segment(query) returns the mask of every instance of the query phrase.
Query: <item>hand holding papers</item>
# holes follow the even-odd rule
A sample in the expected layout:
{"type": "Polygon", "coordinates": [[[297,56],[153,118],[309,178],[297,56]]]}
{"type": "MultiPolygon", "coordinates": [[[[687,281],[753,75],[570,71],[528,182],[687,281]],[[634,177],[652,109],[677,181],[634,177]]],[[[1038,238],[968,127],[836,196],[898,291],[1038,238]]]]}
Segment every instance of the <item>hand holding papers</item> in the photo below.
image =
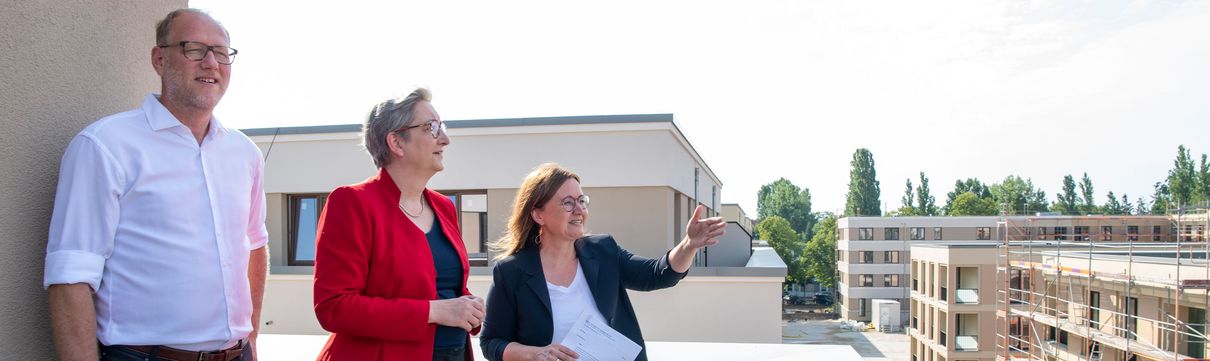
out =
{"type": "Polygon", "coordinates": [[[590,313],[585,312],[579,318],[561,344],[580,354],[580,360],[591,361],[633,361],[642,349],[639,345],[594,317],[590,317],[590,313]]]}

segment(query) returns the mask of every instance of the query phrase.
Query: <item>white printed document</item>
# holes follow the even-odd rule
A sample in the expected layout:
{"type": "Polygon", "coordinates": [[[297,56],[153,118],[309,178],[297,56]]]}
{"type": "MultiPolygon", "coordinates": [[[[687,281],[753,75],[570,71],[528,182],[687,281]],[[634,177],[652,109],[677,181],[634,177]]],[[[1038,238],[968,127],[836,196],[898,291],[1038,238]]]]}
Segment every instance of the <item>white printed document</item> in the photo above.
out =
{"type": "Polygon", "coordinates": [[[589,312],[584,312],[578,319],[562,342],[563,345],[578,353],[580,361],[633,361],[642,349],[639,345],[602,322],[598,318],[592,317],[589,312]]]}

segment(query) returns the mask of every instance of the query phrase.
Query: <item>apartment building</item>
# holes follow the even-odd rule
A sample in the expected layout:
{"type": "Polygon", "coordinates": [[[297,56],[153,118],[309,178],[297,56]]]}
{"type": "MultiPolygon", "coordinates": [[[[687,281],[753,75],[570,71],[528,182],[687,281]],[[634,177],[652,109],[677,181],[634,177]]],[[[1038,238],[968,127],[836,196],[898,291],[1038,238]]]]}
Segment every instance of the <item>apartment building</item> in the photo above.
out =
{"type": "MultiPolygon", "coordinates": [[[[850,320],[871,321],[872,299],[891,299],[901,303],[903,320],[908,317],[909,285],[907,281],[911,246],[919,244],[962,242],[979,243],[1004,239],[1001,222],[1012,221],[1018,231],[1038,240],[1109,242],[1165,242],[1173,240],[1174,225],[1173,218],[1165,216],[1075,216],[1050,215],[1046,216],[928,217],[849,217],[838,219],[837,266],[838,293],[837,299],[839,317],[850,320]]],[[[1200,234],[1196,226],[1189,226],[1191,234],[1200,234]]]]}
{"type": "Polygon", "coordinates": [[[998,244],[991,241],[980,241],[911,245],[910,250],[910,314],[908,324],[909,348],[912,361],[974,360],[991,361],[995,356],[995,333],[994,322],[996,315],[996,263],[998,244]]]}
{"type": "Polygon", "coordinates": [[[901,306],[901,321],[908,318],[910,299],[908,278],[909,274],[910,249],[914,245],[942,242],[972,242],[993,240],[999,217],[845,217],[837,221],[837,311],[844,320],[871,321],[873,299],[886,299],[898,301],[901,306]]]}

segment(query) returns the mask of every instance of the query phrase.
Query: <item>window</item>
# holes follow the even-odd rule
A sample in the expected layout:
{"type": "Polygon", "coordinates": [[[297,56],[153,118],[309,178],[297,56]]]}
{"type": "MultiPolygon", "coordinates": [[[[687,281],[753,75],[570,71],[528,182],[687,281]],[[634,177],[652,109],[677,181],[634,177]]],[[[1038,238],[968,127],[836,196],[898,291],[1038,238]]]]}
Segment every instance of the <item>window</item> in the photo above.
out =
{"type": "Polygon", "coordinates": [[[1126,325],[1123,337],[1133,340],[1137,340],[1138,318],[1138,298],[1132,297],[1126,297],[1126,319],[1124,323],[1126,325]]]}
{"type": "Polygon", "coordinates": [[[873,251],[860,251],[860,263],[873,263],[873,251]]]}
{"type": "Polygon", "coordinates": [[[440,191],[441,194],[446,195],[455,206],[461,234],[468,257],[473,265],[486,265],[488,236],[487,231],[487,196],[485,190],[472,190],[470,191],[440,191]]]}
{"type": "Polygon", "coordinates": [[[1039,227],[1038,230],[1038,235],[1037,239],[1040,240],[1047,240],[1048,238],[1048,231],[1047,227],[1039,227]]]}
{"type": "Polygon", "coordinates": [[[896,264],[900,263],[899,251],[884,251],[884,262],[887,263],[896,264]]]}
{"type": "Polygon", "coordinates": [[[934,240],[941,240],[943,239],[942,232],[942,227],[934,227],[934,240]]]}
{"type": "Polygon", "coordinates": [[[1054,240],[1067,240],[1067,227],[1060,227],[1056,226],[1055,228],[1054,226],[1054,240]]]}
{"type": "Polygon", "coordinates": [[[884,287],[900,287],[900,275],[896,274],[888,274],[884,276],[884,287]]]}
{"type": "Polygon", "coordinates": [[[1089,236],[1088,238],[1089,230],[1089,226],[1075,226],[1075,232],[1077,235],[1076,240],[1089,241],[1089,236]]]}
{"type": "Polygon", "coordinates": [[[1089,305],[1088,318],[1089,324],[1092,328],[1099,329],[1100,327],[1100,293],[1096,291],[1089,291],[1089,305]]]}
{"type": "Polygon", "coordinates": [[[844,254],[842,250],[837,250],[836,253],[836,258],[837,262],[844,262],[844,254]]]}
{"type": "Polygon", "coordinates": [[[990,240],[991,238],[990,227],[976,227],[976,240],[990,240]]]}
{"type": "Polygon", "coordinates": [[[899,240],[900,238],[900,229],[898,228],[885,228],[885,240],[899,240]]]}
{"type": "Polygon", "coordinates": [[[287,266],[314,266],[317,229],[317,222],[326,200],[327,194],[301,194],[297,195],[288,195],[287,234],[287,266]]]}
{"type": "Polygon", "coordinates": [[[858,231],[859,234],[858,237],[859,240],[873,240],[873,228],[859,228],[858,231]]]}
{"type": "Polygon", "coordinates": [[[926,236],[924,227],[911,227],[910,230],[910,240],[924,240],[926,236]]]}
{"type": "Polygon", "coordinates": [[[1152,240],[1155,241],[1160,241],[1161,239],[1162,227],[1157,225],[1158,226],[1153,226],[1152,232],[1153,236],[1152,240]]]}
{"type": "Polygon", "coordinates": [[[1139,239],[1138,235],[1139,233],[1139,227],[1137,226],[1129,226],[1128,225],[1127,230],[1128,238],[1127,236],[1128,241],[1138,241],[1139,239]]]}
{"type": "MultiPolygon", "coordinates": [[[[1206,311],[1203,309],[1189,307],[1187,326],[1193,334],[1205,334],[1206,311]]],[[[1186,336],[1185,354],[1191,358],[1198,359],[1204,358],[1205,354],[1205,347],[1206,341],[1204,337],[1190,336],[1186,336]]]]}
{"type": "Polygon", "coordinates": [[[1068,332],[1061,329],[1058,333],[1058,344],[1065,348],[1068,346],[1068,332]]]}
{"type": "Polygon", "coordinates": [[[864,275],[860,275],[860,286],[863,287],[873,287],[873,275],[867,274],[862,274],[864,275]]]}
{"type": "Polygon", "coordinates": [[[1102,236],[1099,238],[1103,241],[1111,241],[1112,239],[1112,226],[1102,226],[1101,229],[1102,236]]]}
{"type": "Polygon", "coordinates": [[[859,299],[859,317],[863,317],[867,316],[867,302],[868,300],[864,298],[860,298],[862,299],[859,299]]]}

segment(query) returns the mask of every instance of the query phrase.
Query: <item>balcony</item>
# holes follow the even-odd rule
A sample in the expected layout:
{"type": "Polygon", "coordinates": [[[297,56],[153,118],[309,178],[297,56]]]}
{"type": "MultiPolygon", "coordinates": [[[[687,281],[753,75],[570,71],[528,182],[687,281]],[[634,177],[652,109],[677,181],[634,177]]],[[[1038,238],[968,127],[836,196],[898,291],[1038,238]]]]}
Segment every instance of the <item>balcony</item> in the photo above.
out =
{"type": "Polygon", "coordinates": [[[956,289],[956,304],[975,304],[979,303],[979,293],[978,289],[956,289]]]}
{"type": "Polygon", "coordinates": [[[956,351],[978,351],[978,336],[968,335],[960,335],[955,337],[955,345],[954,347],[956,351]]]}

